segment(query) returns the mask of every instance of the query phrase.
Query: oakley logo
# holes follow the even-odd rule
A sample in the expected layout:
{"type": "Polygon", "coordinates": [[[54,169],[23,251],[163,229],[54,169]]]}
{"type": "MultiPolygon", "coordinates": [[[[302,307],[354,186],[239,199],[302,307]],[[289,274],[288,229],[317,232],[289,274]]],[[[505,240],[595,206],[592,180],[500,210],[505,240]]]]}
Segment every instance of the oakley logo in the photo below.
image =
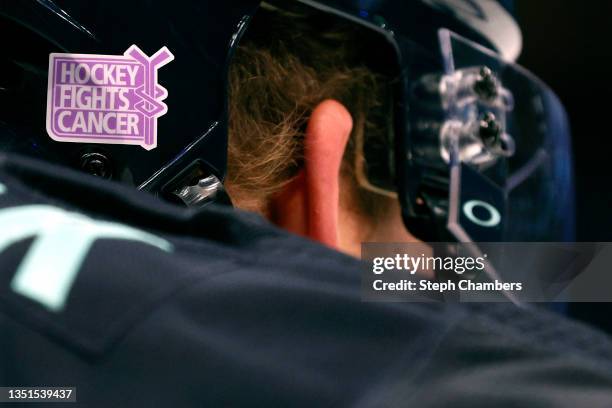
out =
{"type": "Polygon", "coordinates": [[[31,299],[56,312],[63,309],[71,288],[90,249],[96,240],[105,239],[122,240],[140,242],[166,252],[172,252],[172,245],[167,241],[149,233],[120,224],[94,220],[83,215],[64,211],[55,207],[40,205],[31,205],[0,210],[0,253],[10,246],[28,238],[35,238],[17,270],[10,284],[13,291],[31,299]]]}
{"type": "Polygon", "coordinates": [[[491,228],[495,227],[500,224],[501,220],[501,216],[498,210],[490,204],[483,201],[477,200],[473,200],[466,202],[463,206],[463,212],[466,217],[472,222],[480,226],[485,227],[491,228]],[[476,208],[479,208],[488,214],[487,218],[479,218],[474,212],[476,208]]]}
{"type": "Polygon", "coordinates": [[[73,142],[139,145],[148,151],[157,147],[157,119],[167,112],[167,105],[162,102],[168,95],[167,90],[157,83],[157,70],[175,58],[165,46],[150,58],[133,44],[123,55],[102,55],[55,53],[50,54],[49,67],[47,113],[47,132],[52,139],[61,142],[73,142]]]}

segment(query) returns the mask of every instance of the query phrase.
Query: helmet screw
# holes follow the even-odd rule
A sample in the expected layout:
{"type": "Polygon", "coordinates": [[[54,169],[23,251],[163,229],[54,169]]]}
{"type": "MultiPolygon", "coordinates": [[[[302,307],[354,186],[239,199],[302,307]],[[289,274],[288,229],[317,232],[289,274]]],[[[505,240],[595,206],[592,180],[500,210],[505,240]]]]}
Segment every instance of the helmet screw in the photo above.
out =
{"type": "Polygon", "coordinates": [[[479,135],[481,139],[486,146],[490,148],[499,146],[502,132],[502,127],[500,123],[492,112],[487,112],[480,121],[479,126],[479,135]]]}
{"type": "Polygon", "coordinates": [[[482,98],[486,100],[490,100],[494,98],[498,95],[497,83],[497,79],[490,68],[486,66],[481,68],[479,73],[480,77],[474,84],[474,92],[482,98]]]}
{"type": "Polygon", "coordinates": [[[90,174],[99,177],[107,179],[111,179],[112,173],[110,167],[110,163],[107,157],[100,153],[87,153],[81,156],[80,165],[81,169],[90,174]]]}

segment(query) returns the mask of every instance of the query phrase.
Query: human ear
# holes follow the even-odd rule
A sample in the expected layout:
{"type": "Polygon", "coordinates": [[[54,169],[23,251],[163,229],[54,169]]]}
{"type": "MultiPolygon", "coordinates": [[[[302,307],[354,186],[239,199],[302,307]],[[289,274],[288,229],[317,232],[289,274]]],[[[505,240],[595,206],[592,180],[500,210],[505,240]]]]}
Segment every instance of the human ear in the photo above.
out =
{"type": "Polygon", "coordinates": [[[309,119],[304,140],[304,167],[295,179],[290,182],[271,202],[271,217],[273,222],[290,231],[310,238],[337,249],[338,241],[338,217],[340,194],[340,170],[344,153],[353,125],[352,117],[346,108],[340,102],[333,100],[325,100],[315,107],[309,119]]]}

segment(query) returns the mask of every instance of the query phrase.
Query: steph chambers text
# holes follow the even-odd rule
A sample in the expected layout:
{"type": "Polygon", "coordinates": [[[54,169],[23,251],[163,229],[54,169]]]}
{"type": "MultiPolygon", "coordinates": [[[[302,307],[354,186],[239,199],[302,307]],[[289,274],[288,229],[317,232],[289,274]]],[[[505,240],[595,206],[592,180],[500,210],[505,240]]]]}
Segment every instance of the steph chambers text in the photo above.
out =
{"type": "Polygon", "coordinates": [[[436,282],[425,279],[417,280],[403,280],[392,282],[386,282],[379,279],[372,282],[372,287],[376,292],[387,291],[406,291],[415,292],[419,291],[438,292],[442,293],[452,291],[468,291],[472,292],[497,291],[520,291],[524,288],[521,282],[503,282],[496,280],[492,282],[474,282],[466,279],[457,281],[450,280],[442,282],[436,282]]]}

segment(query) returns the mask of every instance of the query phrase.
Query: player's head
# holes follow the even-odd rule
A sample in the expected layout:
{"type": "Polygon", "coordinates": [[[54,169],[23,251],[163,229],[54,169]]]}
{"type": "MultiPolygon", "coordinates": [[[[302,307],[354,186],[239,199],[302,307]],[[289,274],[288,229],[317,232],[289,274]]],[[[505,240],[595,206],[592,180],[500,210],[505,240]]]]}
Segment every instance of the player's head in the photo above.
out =
{"type": "Polygon", "coordinates": [[[367,30],[299,3],[287,9],[265,2],[252,20],[236,51],[230,67],[229,82],[229,139],[228,172],[225,185],[236,207],[257,211],[287,229],[350,252],[359,254],[359,242],[387,240],[405,241],[412,238],[402,224],[400,207],[397,198],[368,188],[364,183],[362,142],[366,136],[368,145],[376,143],[391,151],[388,138],[392,131],[392,72],[373,68],[374,60],[382,67],[385,60],[392,61],[392,57],[381,50],[374,59],[371,52],[363,53],[371,40],[367,30]]]}
{"type": "MultiPolygon", "coordinates": [[[[455,16],[475,18],[495,25],[503,35],[490,34],[486,24],[476,26],[500,55],[496,57],[476,45],[442,30],[429,38],[421,32],[421,42],[390,40],[411,58],[397,66],[396,51],[370,28],[337,16],[341,11],[310,2],[268,2],[255,15],[235,54],[230,70],[230,112],[228,178],[225,183],[236,206],[261,212],[283,227],[358,254],[360,241],[404,241],[416,238],[474,240],[527,239],[569,239],[572,224],[557,222],[571,207],[571,179],[563,112],[545,86],[509,62],[519,54],[521,41],[520,32],[509,14],[496,2],[458,2],[428,2],[436,8],[458,6],[455,16]],[[435,69],[437,58],[427,51],[428,40],[438,45],[443,62],[440,72],[435,69]],[[400,228],[402,212],[409,229],[400,228]],[[401,89],[403,79],[408,82],[406,91],[401,89]],[[408,111],[396,110],[404,103],[408,111]],[[551,196],[551,189],[562,187],[551,196]],[[403,139],[396,136],[405,130],[403,139]]],[[[362,11],[359,15],[384,27],[388,24],[381,16],[362,11]]]]}
{"type": "MultiPolygon", "coordinates": [[[[541,82],[511,62],[520,52],[520,31],[511,16],[496,1],[426,0],[406,2],[342,0],[269,2],[258,9],[260,1],[207,2],[179,1],[151,8],[150,2],[91,2],[43,0],[3,4],[0,13],[2,36],[21,40],[9,43],[2,60],[0,149],[36,156],[129,184],[188,205],[198,205],[217,193],[227,170],[228,110],[231,114],[228,187],[238,206],[260,211],[279,222],[293,208],[323,217],[320,208],[338,193],[337,204],[356,214],[350,221],[360,223],[361,218],[400,213],[410,232],[425,239],[496,240],[566,239],[572,227],[566,221],[571,204],[571,170],[564,112],[555,97],[541,82]],[[302,209],[298,203],[306,198],[310,204],[302,209]]],[[[399,224],[394,216],[389,225],[399,224]]]]}

